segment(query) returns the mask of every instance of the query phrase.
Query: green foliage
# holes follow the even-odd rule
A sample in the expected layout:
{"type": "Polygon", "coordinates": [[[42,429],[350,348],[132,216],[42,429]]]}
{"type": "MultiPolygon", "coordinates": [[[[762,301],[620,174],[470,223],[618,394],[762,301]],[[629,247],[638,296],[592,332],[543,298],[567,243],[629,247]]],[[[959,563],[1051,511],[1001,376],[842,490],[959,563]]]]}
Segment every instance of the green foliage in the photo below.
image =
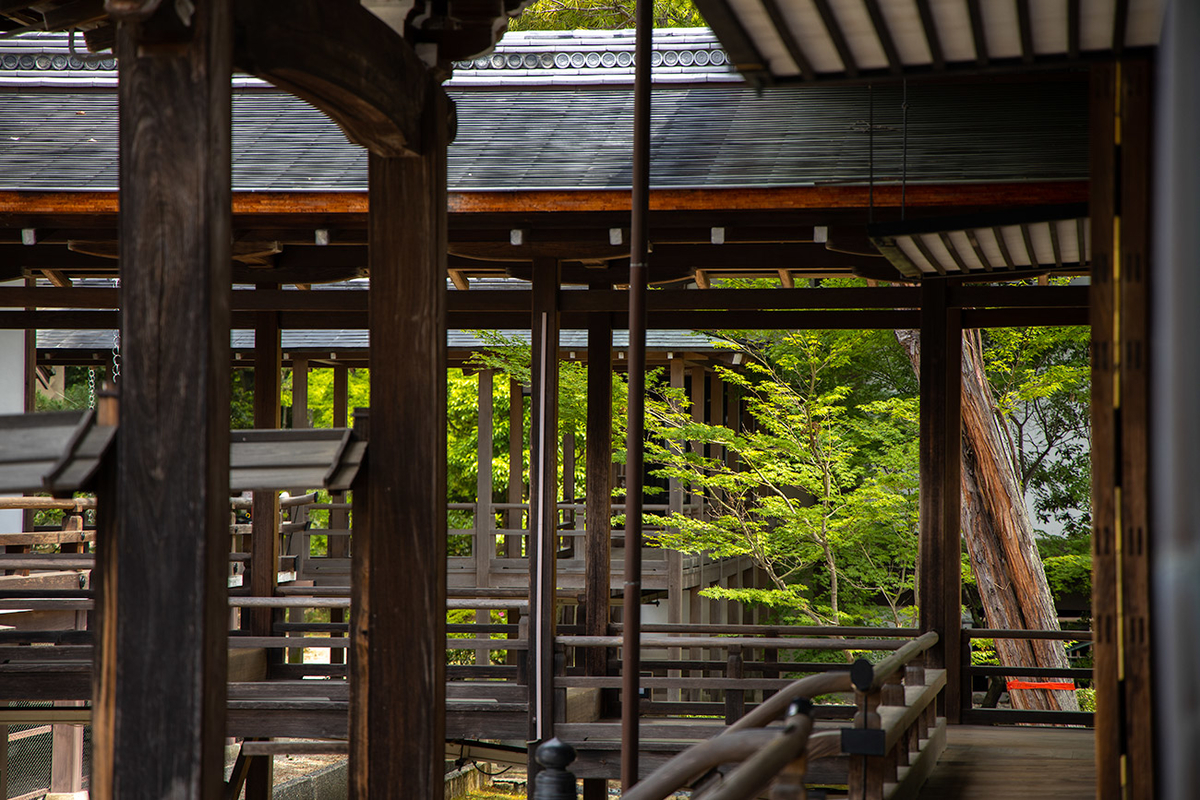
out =
{"type": "Polygon", "coordinates": [[[647,400],[651,434],[646,454],[662,466],[654,474],[679,481],[686,491],[703,494],[713,511],[705,519],[673,512],[661,520],[668,528],[658,536],[659,544],[686,552],[707,551],[716,556],[750,555],[772,580],[771,589],[706,589],[704,594],[788,609],[813,622],[837,624],[874,619],[880,597],[889,605],[894,622],[902,624],[901,598],[911,590],[915,557],[917,479],[914,446],[917,418],[915,400],[839,383],[838,378],[854,374],[863,351],[853,333],[795,331],[758,335],[744,331],[724,344],[742,355],[741,370],[718,369],[724,381],[738,389],[754,424],[748,432],[692,421],[686,398],[681,391],[657,386],[660,399],[647,400]],[[847,401],[851,395],[876,398],[855,406],[847,401]]]}
{"type": "Polygon", "coordinates": [[[1090,598],[1092,587],[1092,563],[1090,553],[1045,557],[1043,561],[1046,577],[1052,593],[1056,600],[1072,593],[1090,598]]]}
{"type": "MultiPolygon", "coordinates": [[[[510,31],[538,30],[617,29],[634,27],[636,3],[632,0],[537,0],[523,11],[517,18],[509,21],[508,27],[510,31]]],[[[654,0],[654,27],[704,27],[705,22],[691,0],[654,0]]]]}
{"type": "Polygon", "coordinates": [[[1023,487],[1031,499],[1031,511],[1038,522],[1060,530],[1065,537],[1086,537],[1090,530],[1090,333],[1087,327],[1029,327],[1021,328],[989,329],[984,335],[985,368],[997,400],[997,409],[1006,423],[1010,436],[1012,454],[1023,487]]]}

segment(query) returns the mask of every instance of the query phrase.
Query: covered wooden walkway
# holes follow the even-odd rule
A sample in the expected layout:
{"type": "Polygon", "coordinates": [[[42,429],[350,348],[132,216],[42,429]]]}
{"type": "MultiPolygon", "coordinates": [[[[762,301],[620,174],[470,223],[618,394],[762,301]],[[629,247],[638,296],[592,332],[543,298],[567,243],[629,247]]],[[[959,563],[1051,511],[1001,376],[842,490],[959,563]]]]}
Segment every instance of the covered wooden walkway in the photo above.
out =
{"type": "Polygon", "coordinates": [[[1020,797],[1024,800],[1094,798],[1096,777],[1094,733],[1090,728],[1047,727],[1043,728],[959,725],[947,729],[947,745],[935,769],[918,796],[922,800],[991,800],[1002,797],[1020,797]]]}

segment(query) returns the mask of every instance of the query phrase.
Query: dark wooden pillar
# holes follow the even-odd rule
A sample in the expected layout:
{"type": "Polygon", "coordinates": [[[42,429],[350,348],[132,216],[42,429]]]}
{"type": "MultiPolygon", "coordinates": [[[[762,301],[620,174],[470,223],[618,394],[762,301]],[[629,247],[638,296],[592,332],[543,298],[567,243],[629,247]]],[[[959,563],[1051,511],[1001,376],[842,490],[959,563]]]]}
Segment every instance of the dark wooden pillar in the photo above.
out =
{"type": "MultiPolygon", "coordinates": [[[[257,314],[255,334],[254,401],[254,427],[260,429],[274,429],[280,427],[281,361],[281,335],[278,313],[273,311],[262,311],[257,314]]],[[[253,492],[252,509],[250,589],[254,596],[269,597],[276,593],[278,581],[279,546],[279,498],[277,492],[253,492]]],[[[249,629],[253,636],[269,636],[271,632],[272,609],[249,609],[249,629]]],[[[278,285],[265,285],[263,289],[278,289],[278,285]]]]}
{"type": "Polygon", "coordinates": [[[961,365],[962,339],[960,311],[946,307],[946,283],[932,279],[922,284],[920,386],[920,511],[918,600],[921,630],[938,632],[940,641],[931,653],[931,666],[946,668],[945,714],[949,722],[958,723],[961,712],[961,676],[960,653],[961,631],[961,535],[960,531],[961,477],[961,365]]]}
{"type": "Polygon", "coordinates": [[[1196,488],[1200,483],[1200,419],[1195,402],[1200,395],[1200,365],[1196,357],[1196,343],[1200,338],[1200,316],[1196,312],[1196,298],[1200,296],[1200,272],[1196,269],[1195,254],[1200,251],[1200,228],[1195,221],[1200,202],[1200,85],[1194,78],[1200,71],[1200,3],[1169,3],[1158,62],[1161,81],[1156,88],[1153,268],[1151,342],[1148,352],[1152,385],[1150,439],[1153,470],[1153,533],[1148,537],[1153,549],[1154,655],[1157,789],[1161,797],[1189,797],[1200,783],[1200,695],[1195,689],[1200,669],[1200,652],[1195,643],[1200,616],[1200,515],[1196,515],[1196,488]]]}
{"type": "MultiPolygon", "coordinates": [[[[492,470],[493,438],[493,369],[483,369],[478,372],[477,465],[476,508],[474,522],[473,552],[477,587],[490,586],[490,566],[496,550],[493,535],[494,523],[492,509],[493,479],[492,470]]],[[[476,623],[483,626],[491,622],[491,610],[479,608],[476,612],[476,623]]],[[[490,651],[483,648],[476,651],[476,664],[481,665],[490,664],[490,651]]]]}
{"type": "Polygon", "coordinates": [[[227,0],[198,0],[189,28],[180,33],[174,4],[166,4],[146,23],[121,22],[118,27],[120,158],[120,239],[122,330],[121,422],[117,436],[116,480],[121,492],[104,517],[96,575],[99,620],[91,791],[95,798],[220,798],[226,717],[229,403],[231,15],[227,0]]]}
{"type": "Polygon", "coordinates": [[[1093,683],[1096,693],[1095,733],[1098,799],[1105,800],[1121,797],[1120,761],[1121,757],[1118,675],[1117,611],[1116,488],[1116,416],[1114,412],[1115,329],[1114,322],[1115,307],[1113,233],[1116,185],[1116,144],[1113,136],[1116,117],[1115,67],[1109,63],[1092,67],[1090,101],[1090,173],[1091,265],[1090,308],[1092,344],[1091,416],[1092,438],[1093,607],[1094,651],[1093,683]]]}
{"type": "MultiPolygon", "coordinates": [[[[255,330],[254,395],[254,427],[258,429],[277,429],[281,423],[281,334],[278,313],[274,311],[259,311],[257,315],[255,330]]],[[[280,512],[279,494],[275,491],[257,491],[252,494],[251,524],[250,585],[252,596],[271,597],[277,593],[280,550],[279,526],[280,512]]],[[[249,758],[245,787],[245,800],[269,800],[273,789],[273,756],[257,756],[249,758]]],[[[272,608],[242,610],[247,617],[243,626],[254,636],[271,636],[275,612],[272,608]]],[[[268,660],[273,663],[281,658],[282,652],[268,650],[268,660]]],[[[267,290],[279,289],[277,284],[260,284],[258,289],[267,290]]]]}
{"type": "MultiPolygon", "coordinates": [[[[333,368],[333,402],[331,427],[349,427],[348,412],[348,367],[338,365],[333,368]]],[[[343,534],[327,536],[327,555],[332,558],[345,558],[350,552],[350,536],[343,534]]],[[[350,514],[344,509],[331,509],[329,516],[329,528],[347,532],[350,528],[350,514]]],[[[339,648],[330,650],[330,660],[332,664],[345,663],[346,651],[339,648]]],[[[330,623],[341,623],[345,621],[345,611],[341,609],[330,609],[330,623]]],[[[347,492],[332,492],[330,498],[332,504],[343,504],[347,502],[347,492]]]]}
{"type": "Polygon", "coordinates": [[[1149,372],[1148,365],[1150,310],[1148,288],[1151,282],[1150,221],[1150,193],[1151,79],[1154,69],[1152,62],[1140,58],[1120,63],[1121,150],[1120,207],[1120,347],[1121,485],[1121,570],[1122,628],[1124,661],[1123,690],[1126,745],[1126,798],[1144,800],[1161,796],[1156,792],[1154,766],[1157,751],[1153,708],[1151,583],[1151,527],[1149,445],[1149,372]]]}
{"type": "MultiPolygon", "coordinates": [[[[588,340],[587,414],[585,508],[585,628],[587,635],[598,636],[607,635],[610,612],[611,584],[612,399],[612,323],[610,313],[595,312],[589,315],[588,340]]],[[[607,673],[607,650],[603,648],[586,648],[585,667],[587,675],[602,676],[607,673]]],[[[583,783],[583,800],[601,800],[607,797],[607,781],[603,779],[585,779],[583,783]]],[[[602,290],[610,287],[606,281],[590,287],[602,290]]]]}
{"type": "Polygon", "coordinates": [[[555,633],[555,609],[556,587],[555,560],[557,545],[558,415],[557,411],[559,318],[558,301],[560,268],[557,259],[535,257],[533,272],[530,467],[530,587],[529,591],[530,721],[529,773],[531,782],[539,767],[533,757],[537,744],[552,738],[554,722],[553,695],[553,640],[555,633]]]}
{"type": "Polygon", "coordinates": [[[1091,109],[1092,330],[1093,346],[1092,411],[1093,437],[1093,614],[1095,633],[1096,730],[1098,797],[1155,797],[1150,590],[1149,367],[1150,201],[1149,168],[1152,64],[1141,59],[1093,67],[1091,109]]]}
{"type": "MultiPolygon", "coordinates": [[[[612,369],[612,323],[610,314],[597,312],[589,316],[588,347],[586,472],[585,549],[585,628],[588,635],[601,636],[608,634],[611,588],[612,369]]],[[[601,648],[589,648],[586,653],[588,675],[606,675],[606,651],[601,648]]]]}
{"type": "MultiPolygon", "coordinates": [[[[507,491],[507,503],[512,504],[521,504],[524,498],[524,398],[521,384],[514,380],[510,380],[509,389],[510,404],[509,417],[509,477],[507,491]]],[[[505,556],[509,558],[521,557],[522,535],[511,535],[505,537],[505,556]]],[[[520,509],[512,509],[507,512],[506,528],[511,529],[519,529],[524,527],[524,516],[520,509]]]]}
{"type": "Polygon", "coordinates": [[[403,158],[369,157],[370,364],[372,385],[366,498],[355,492],[355,529],[351,632],[350,791],[351,798],[440,797],[444,790],[446,553],[445,403],[446,153],[449,99],[431,80],[422,123],[422,155],[403,158]]]}

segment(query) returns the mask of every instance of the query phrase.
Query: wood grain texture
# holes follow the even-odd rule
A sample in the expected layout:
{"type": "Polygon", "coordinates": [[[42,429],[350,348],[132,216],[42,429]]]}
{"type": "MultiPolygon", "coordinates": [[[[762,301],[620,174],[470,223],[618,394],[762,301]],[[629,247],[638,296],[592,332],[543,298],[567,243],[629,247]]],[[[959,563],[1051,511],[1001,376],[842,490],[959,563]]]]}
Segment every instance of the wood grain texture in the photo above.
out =
{"type": "Polygon", "coordinates": [[[370,298],[372,403],[367,491],[355,490],[355,503],[368,502],[365,515],[355,508],[354,573],[351,636],[350,794],[351,798],[439,797],[443,790],[446,571],[445,452],[445,363],[446,123],[450,106],[447,96],[427,77],[426,103],[421,124],[427,147],[421,158],[387,158],[372,154],[369,159],[372,285],[370,298]],[[396,580],[399,574],[421,575],[421,580],[396,580]]]}
{"type": "MultiPolygon", "coordinates": [[[[606,635],[609,620],[611,565],[612,385],[612,325],[610,316],[602,311],[590,314],[588,330],[587,420],[585,498],[585,627],[589,635],[606,635]]],[[[587,674],[597,676],[606,675],[606,654],[601,649],[590,649],[585,656],[587,674]]]]}
{"type": "Polygon", "coordinates": [[[1124,707],[1127,797],[1136,800],[1155,798],[1155,762],[1154,685],[1151,598],[1151,530],[1149,426],[1149,371],[1151,251],[1150,154],[1152,107],[1151,89],[1154,66],[1143,60],[1122,61],[1120,73],[1121,142],[1120,209],[1120,283],[1113,288],[1120,294],[1120,326],[1121,500],[1120,521],[1124,707]]]}
{"type": "Polygon", "coordinates": [[[1092,261],[1091,284],[1091,340],[1092,513],[1093,579],[1092,607],[1094,639],[1094,662],[1093,685],[1096,690],[1095,736],[1096,756],[1096,797],[1100,800],[1114,800],[1121,797],[1121,742],[1117,586],[1119,578],[1116,536],[1117,526],[1117,418],[1114,379],[1117,355],[1115,319],[1114,250],[1114,225],[1116,210],[1116,148],[1113,135],[1116,111],[1116,71],[1112,65],[1095,65],[1091,72],[1090,108],[1091,240],[1092,261]]]}
{"type": "Polygon", "coordinates": [[[338,124],[349,140],[385,157],[401,157],[424,151],[420,123],[426,97],[425,67],[402,36],[358,3],[315,0],[259,0],[235,3],[237,43],[235,60],[239,68],[311,103],[338,124]]]}
{"type": "Polygon", "coordinates": [[[104,527],[114,534],[100,543],[103,616],[97,709],[103,735],[96,740],[91,791],[97,798],[218,798],[221,792],[225,719],[228,527],[228,393],[230,252],[230,4],[224,0],[200,0],[188,41],[168,47],[142,46],[142,39],[155,22],[122,25],[118,38],[120,151],[123,360],[116,477],[121,488],[104,527]]]}

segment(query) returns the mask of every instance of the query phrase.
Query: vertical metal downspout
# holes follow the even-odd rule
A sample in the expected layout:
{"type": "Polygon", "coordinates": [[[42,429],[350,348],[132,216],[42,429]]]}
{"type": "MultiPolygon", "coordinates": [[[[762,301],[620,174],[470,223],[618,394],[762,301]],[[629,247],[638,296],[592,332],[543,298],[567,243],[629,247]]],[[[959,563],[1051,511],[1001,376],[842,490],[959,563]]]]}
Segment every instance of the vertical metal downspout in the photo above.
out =
{"type": "Polygon", "coordinates": [[[624,550],[622,724],[621,777],[623,791],[628,791],[638,780],[639,733],[638,729],[640,654],[640,630],[644,409],[645,377],[645,339],[646,331],[645,298],[647,276],[650,151],[651,69],[653,21],[651,0],[637,0],[636,31],[632,184],[631,254],[629,290],[629,327],[625,546],[624,550]]]}

